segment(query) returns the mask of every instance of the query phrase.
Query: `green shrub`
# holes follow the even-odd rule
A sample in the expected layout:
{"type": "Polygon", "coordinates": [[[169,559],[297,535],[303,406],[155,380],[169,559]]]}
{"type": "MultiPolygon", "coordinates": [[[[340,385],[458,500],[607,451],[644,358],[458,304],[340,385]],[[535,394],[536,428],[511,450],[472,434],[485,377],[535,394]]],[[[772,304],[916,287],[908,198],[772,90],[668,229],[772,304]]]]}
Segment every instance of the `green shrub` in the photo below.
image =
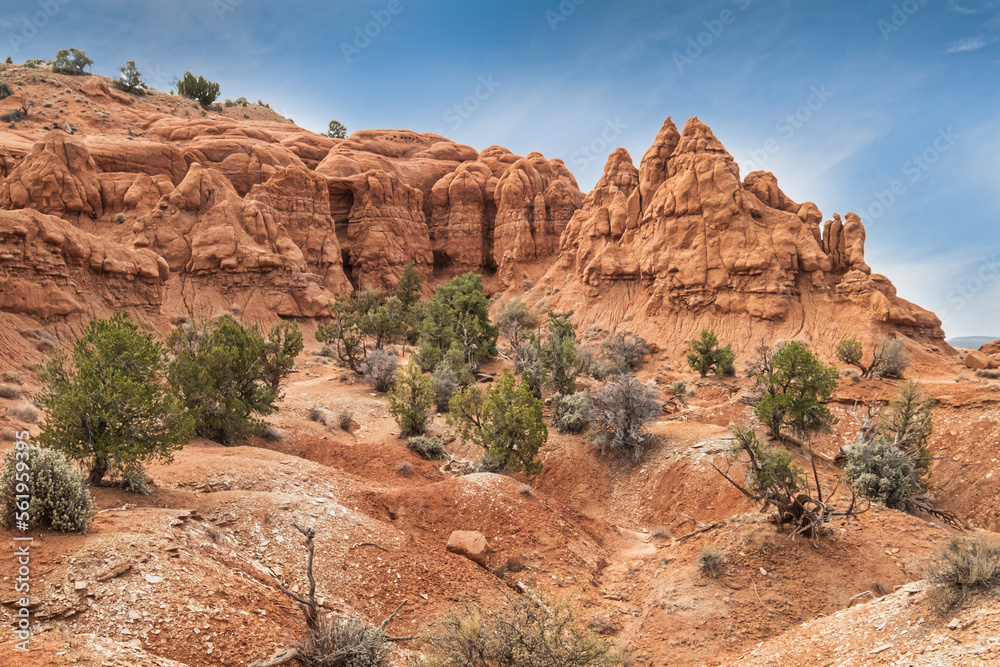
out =
{"type": "Polygon", "coordinates": [[[775,438],[781,437],[781,430],[787,426],[804,431],[829,431],[836,418],[822,402],[829,400],[838,382],[839,374],[836,368],[822,363],[801,343],[792,341],[781,345],[768,357],[761,370],[756,375],[759,385],[763,387],[764,395],[755,407],[755,415],[759,421],[767,426],[775,438]]]}
{"type": "Polygon", "coordinates": [[[52,71],[56,73],[72,75],[81,75],[85,73],[83,68],[93,65],[93,61],[81,50],[74,48],[60,50],[57,52],[56,57],[52,64],[52,71]]]}
{"type": "Polygon", "coordinates": [[[558,394],[554,395],[551,400],[552,410],[552,424],[561,433],[579,433],[587,429],[590,423],[590,396],[585,390],[571,394],[564,395],[558,394]]]}
{"type": "Polygon", "coordinates": [[[295,359],[304,348],[304,343],[302,334],[295,322],[284,321],[273,326],[269,332],[268,337],[263,346],[261,361],[262,365],[261,374],[261,379],[268,384],[277,400],[281,398],[280,385],[291,373],[294,368],[295,359]]]}
{"type": "Polygon", "coordinates": [[[420,436],[414,436],[407,439],[407,447],[425,459],[430,460],[446,460],[448,456],[441,442],[435,438],[420,436]]]}
{"type": "Polygon", "coordinates": [[[120,90],[131,94],[140,95],[145,95],[147,91],[147,84],[142,80],[140,71],[137,68],[134,60],[129,59],[124,66],[120,68],[120,76],[112,82],[114,87],[120,90]]]}
{"type": "Polygon", "coordinates": [[[933,397],[920,391],[916,382],[910,381],[903,384],[889,403],[889,412],[877,423],[876,434],[892,442],[911,458],[918,474],[921,485],[925,485],[930,474],[931,457],[929,450],[929,439],[932,432],[932,409],[934,402],[933,397]]]}
{"type": "Polygon", "coordinates": [[[528,667],[618,667],[629,663],[627,655],[612,644],[599,638],[577,623],[569,606],[564,602],[554,602],[526,595],[507,598],[501,607],[489,608],[477,601],[468,600],[459,609],[451,609],[433,632],[435,638],[428,656],[419,663],[427,667],[481,667],[485,665],[528,667]]]}
{"type": "Polygon", "coordinates": [[[268,373],[274,350],[269,347],[256,325],[246,328],[226,313],[214,323],[197,326],[183,324],[172,332],[167,342],[174,354],[169,370],[170,383],[179,390],[184,403],[195,419],[195,429],[198,434],[226,445],[234,445],[240,438],[250,435],[262,435],[267,426],[260,417],[274,413],[277,396],[273,388],[274,377],[283,377],[280,372],[268,373]]]}
{"type": "Polygon", "coordinates": [[[938,556],[929,577],[934,586],[929,597],[938,612],[944,614],[964,605],[971,593],[976,592],[996,593],[1000,588],[1000,541],[982,536],[953,539],[938,556]]]}
{"type": "Polygon", "coordinates": [[[482,361],[497,355],[496,342],[499,331],[491,322],[488,313],[489,302],[483,291],[482,276],[468,272],[451,280],[438,288],[433,299],[424,308],[424,318],[419,327],[421,337],[419,358],[422,368],[432,371],[449,350],[454,348],[462,354],[465,362],[472,371],[477,371],[482,361]]]}
{"type": "Polygon", "coordinates": [[[524,379],[519,383],[506,367],[499,378],[490,386],[485,395],[473,386],[451,397],[447,422],[456,428],[464,441],[470,441],[484,448],[483,466],[492,471],[525,471],[530,475],[540,472],[542,465],[536,459],[539,449],[547,439],[548,433],[543,420],[543,403],[534,396],[524,379]]]}
{"type": "Polygon", "coordinates": [[[429,416],[429,410],[433,402],[433,387],[430,378],[423,378],[419,364],[411,358],[403,374],[399,376],[395,388],[388,391],[389,410],[399,426],[403,437],[422,434],[429,416]]]}
{"type": "Polygon", "coordinates": [[[697,371],[703,378],[710,372],[714,372],[718,377],[734,375],[734,367],[735,355],[732,351],[732,345],[719,348],[717,336],[714,331],[706,328],[701,331],[699,338],[691,341],[692,352],[688,353],[687,361],[692,370],[697,371]]]}
{"type": "Polygon", "coordinates": [[[343,124],[336,120],[332,120],[329,122],[327,136],[330,138],[345,139],[347,130],[343,124]]]}
{"type": "Polygon", "coordinates": [[[885,438],[878,437],[871,442],[853,446],[848,455],[845,470],[845,476],[849,484],[859,495],[894,509],[904,510],[918,482],[918,475],[912,459],[891,441],[885,438]]]}
{"type": "Polygon", "coordinates": [[[9,450],[5,455],[3,473],[0,479],[0,522],[10,529],[22,520],[27,522],[29,528],[46,527],[61,531],[86,533],[97,509],[82,474],[59,451],[31,445],[9,450]],[[19,495],[31,495],[28,501],[15,499],[19,495]],[[18,460],[17,455],[27,453],[27,460],[18,460]]]}
{"type": "Polygon", "coordinates": [[[182,96],[199,102],[203,107],[207,107],[211,105],[219,95],[220,89],[219,84],[207,80],[202,76],[195,77],[189,70],[180,81],[176,84],[178,94],[182,96]]]}
{"type": "Polygon", "coordinates": [[[601,453],[638,462],[646,451],[656,442],[656,436],[648,432],[644,426],[662,412],[662,406],[656,399],[656,393],[631,375],[625,375],[615,382],[606,384],[591,395],[591,415],[597,431],[594,440],[601,453]]]}
{"type": "Polygon", "coordinates": [[[150,333],[142,331],[126,312],[120,311],[108,319],[91,320],[73,347],[71,366],[62,351],[50,356],[41,375],[43,386],[40,401],[47,413],[37,440],[41,445],[59,450],[90,468],[89,483],[99,485],[108,471],[128,467],[138,462],[157,459],[168,461],[192,434],[192,418],[186,414],[174,388],[164,385],[165,349],[150,333]]]}
{"type": "Polygon", "coordinates": [[[4,99],[12,94],[12,90],[8,84],[4,82],[0,82],[0,100],[4,99]]]}
{"type": "Polygon", "coordinates": [[[841,340],[838,344],[835,351],[838,360],[857,367],[865,379],[882,377],[893,378],[902,378],[904,372],[910,363],[910,359],[902,339],[896,337],[890,338],[882,338],[879,345],[875,348],[871,365],[866,366],[862,363],[863,353],[863,348],[860,342],[853,338],[841,340]]]}

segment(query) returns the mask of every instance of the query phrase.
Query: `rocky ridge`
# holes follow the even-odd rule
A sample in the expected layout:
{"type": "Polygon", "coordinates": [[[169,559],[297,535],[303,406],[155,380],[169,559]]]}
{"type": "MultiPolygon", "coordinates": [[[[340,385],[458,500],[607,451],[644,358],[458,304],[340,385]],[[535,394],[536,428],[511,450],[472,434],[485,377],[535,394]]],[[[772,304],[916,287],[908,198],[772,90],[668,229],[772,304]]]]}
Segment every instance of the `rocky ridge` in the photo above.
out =
{"type": "Polygon", "coordinates": [[[364,286],[391,288],[410,259],[432,284],[467,271],[483,272],[489,290],[515,296],[536,279],[527,299],[541,307],[573,309],[582,325],[636,331],[669,350],[682,347],[706,325],[744,349],[757,339],[799,338],[826,350],[847,334],[871,342],[887,334],[906,336],[916,354],[947,350],[938,318],[899,297],[888,279],[871,271],[864,258],[865,230],[857,214],[824,220],[815,204],[792,202],[769,172],[754,171],[741,180],[738,165],[708,127],[693,117],[681,133],[669,118],[637,167],[623,148],[612,153],[597,187],[585,197],[563,162],[534,152],[522,157],[496,145],[479,151],[437,135],[401,130],[361,130],[342,140],[310,133],[257,104],[205,111],[187,99],[156,93],[137,99],[113,90],[101,76],[28,75],[5,105],[30,96],[41,110],[0,133],[0,245],[0,270],[8,273],[1,308],[45,321],[54,317],[86,319],[125,305],[164,325],[181,317],[203,317],[234,309],[250,319],[323,316],[330,302],[364,286]],[[29,218],[37,228],[62,231],[25,236],[29,218]]]}

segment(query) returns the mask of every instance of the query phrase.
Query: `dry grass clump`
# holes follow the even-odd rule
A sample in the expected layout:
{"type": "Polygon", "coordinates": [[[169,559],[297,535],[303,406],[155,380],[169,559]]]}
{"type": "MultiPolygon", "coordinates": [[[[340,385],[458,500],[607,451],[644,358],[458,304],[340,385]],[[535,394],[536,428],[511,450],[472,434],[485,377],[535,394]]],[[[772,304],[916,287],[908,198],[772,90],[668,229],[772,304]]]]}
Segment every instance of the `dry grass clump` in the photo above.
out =
{"type": "Polygon", "coordinates": [[[12,384],[0,384],[0,397],[11,400],[20,398],[22,393],[20,387],[12,384]]]}
{"type": "Polygon", "coordinates": [[[995,593],[1000,591],[1000,540],[978,536],[966,539],[953,539],[938,556],[929,576],[934,586],[928,594],[928,598],[935,610],[943,615],[963,606],[972,594],[979,593],[995,593]]]}
{"type": "Polygon", "coordinates": [[[39,416],[39,409],[29,402],[23,402],[8,408],[8,414],[13,417],[25,423],[33,424],[38,422],[39,416]]]}

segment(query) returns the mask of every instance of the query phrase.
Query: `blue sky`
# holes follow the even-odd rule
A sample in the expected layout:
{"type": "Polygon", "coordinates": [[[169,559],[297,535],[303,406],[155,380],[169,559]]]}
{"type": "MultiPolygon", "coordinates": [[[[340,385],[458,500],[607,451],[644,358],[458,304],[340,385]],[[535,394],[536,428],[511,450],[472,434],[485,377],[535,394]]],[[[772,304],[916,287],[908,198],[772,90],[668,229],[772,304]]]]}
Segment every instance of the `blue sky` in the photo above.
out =
{"type": "Polygon", "coordinates": [[[348,2],[229,0],[47,0],[13,3],[0,4],[0,57],[51,58],[58,49],[76,45],[95,60],[94,72],[112,76],[127,58],[134,58],[152,86],[165,91],[186,69],[221,83],[222,97],[260,99],[303,126],[320,132],[336,117],[352,131],[364,128],[402,128],[437,132],[480,149],[496,143],[523,155],[533,150],[564,159],[586,191],[597,181],[608,153],[624,145],[637,162],[668,115],[680,125],[695,114],[712,127],[746,173],[758,167],[774,172],[786,193],[797,201],[815,201],[825,215],[857,211],[868,226],[868,259],[874,270],[890,276],[902,295],[940,314],[948,335],[1000,335],[1000,187],[1000,41],[1000,0],[715,0],[695,2],[613,2],[609,0],[471,1],[371,0],[348,2]]]}

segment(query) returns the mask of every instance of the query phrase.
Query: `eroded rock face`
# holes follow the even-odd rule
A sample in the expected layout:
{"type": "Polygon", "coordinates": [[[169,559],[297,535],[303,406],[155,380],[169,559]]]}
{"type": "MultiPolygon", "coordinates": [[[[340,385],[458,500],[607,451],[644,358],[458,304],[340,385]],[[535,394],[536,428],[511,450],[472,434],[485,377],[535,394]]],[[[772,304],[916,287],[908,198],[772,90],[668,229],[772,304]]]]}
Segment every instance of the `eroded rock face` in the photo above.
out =
{"type": "Polygon", "coordinates": [[[772,173],[753,172],[741,183],[738,165],[707,126],[693,117],[679,135],[669,118],[637,170],[627,152],[620,148],[610,156],[601,179],[562,234],[559,259],[546,276],[543,290],[563,283],[567,271],[582,283],[574,303],[568,294],[563,300],[593,322],[612,323],[615,318],[665,317],[671,324],[651,340],[681,337],[684,346],[702,325],[715,326],[729,317],[730,340],[756,330],[769,339],[777,332],[826,340],[850,331],[849,321],[823,328],[822,318],[861,317],[870,336],[892,330],[935,340],[943,339],[939,320],[932,314],[901,299],[884,276],[873,275],[864,258],[865,229],[858,216],[850,212],[843,221],[837,214],[820,229],[821,214],[813,203],[797,204],[781,191],[772,173]],[[630,292],[629,304],[597,305],[615,284],[640,286],[641,293],[630,292]]]}
{"type": "Polygon", "coordinates": [[[102,316],[116,308],[158,306],[161,302],[161,289],[169,274],[167,263],[154,252],[113,243],[83,231],[68,221],[30,209],[12,211],[0,210],[0,261],[4,267],[0,279],[0,310],[37,316],[44,319],[81,313],[91,316],[102,316]],[[94,294],[100,294],[103,298],[95,301],[94,294]]]}
{"type": "Polygon", "coordinates": [[[516,266],[546,259],[556,253],[562,231],[583,200],[576,181],[560,159],[546,160],[539,152],[520,157],[501,147],[492,146],[437,182],[432,190],[430,228],[436,263],[459,270],[498,270],[501,284],[512,285],[517,278],[516,266]]]}
{"type": "MultiPolygon", "coordinates": [[[[637,167],[624,149],[613,152],[595,189],[585,197],[562,161],[491,146],[480,152],[437,135],[400,130],[363,130],[341,140],[310,133],[261,107],[205,114],[185,100],[155,92],[138,99],[113,91],[100,76],[68,81],[80,98],[59,117],[58,128],[39,115],[0,132],[0,206],[6,222],[39,229],[28,244],[11,228],[2,242],[15,244],[0,256],[0,272],[17,269],[21,287],[9,282],[0,308],[50,318],[128,303],[166,321],[181,315],[213,316],[233,309],[260,320],[326,314],[329,302],[362,286],[393,287],[407,261],[413,260],[431,284],[468,271],[484,272],[492,288],[521,287],[529,276],[554,307],[575,308],[580,321],[613,330],[625,323],[668,351],[692,338],[701,326],[714,326],[722,337],[746,342],[755,336],[828,339],[893,332],[938,341],[941,323],[931,314],[899,298],[888,279],[872,272],[864,258],[865,227],[856,215],[834,216],[825,223],[816,205],[791,201],[768,172],[753,172],[741,181],[737,164],[707,126],[692,118],[681,133],[668,118],[637,167]],[[60,219],[67,245],[41,241],[60,219]],[[130,298],[110,285],[133,284],[130,298]],[[24,286],[37,280],[42,287],[34,292],[24,286]]],[[[64,91],[31,82],[24,88],[42,104],[64,105],[64,91]]]]}
{"type": "MultiPolygon", "coordinates": [[[[252,198],[242,199],[224,174],[194,163],[181,183],[169,194],[161,198],[153,211],[135,223],[132,244],[138,248],[150,248],[161,256],[174,273],[202,278],[219,278],[225,287],[246,284],[249,294],[262,289],[266,307],[283,316],[314,316],[324,314],[326,305],[335,298],[312,277],[301,249],[293,240],[269,203],[252,198]]],[[[261,199],[268,199],[266,186],[259,191],[261,199]]],[[[287,201],[283,217],[289,220],[287,201]]],[[[285,173],[286,180],[295,178],[285,173]]]]}
{"type": "Polygon", "coordinates": [[[9,209],[31,208],[38,211],[55,215],[77,218],[82,215],[96,218],[104,214],[97,166],[83,142],[63,133],[55,131],[47,134],[44,140],[35,144],[31,150],[11,172],[0,186],[0,208],[9,209]]]}

